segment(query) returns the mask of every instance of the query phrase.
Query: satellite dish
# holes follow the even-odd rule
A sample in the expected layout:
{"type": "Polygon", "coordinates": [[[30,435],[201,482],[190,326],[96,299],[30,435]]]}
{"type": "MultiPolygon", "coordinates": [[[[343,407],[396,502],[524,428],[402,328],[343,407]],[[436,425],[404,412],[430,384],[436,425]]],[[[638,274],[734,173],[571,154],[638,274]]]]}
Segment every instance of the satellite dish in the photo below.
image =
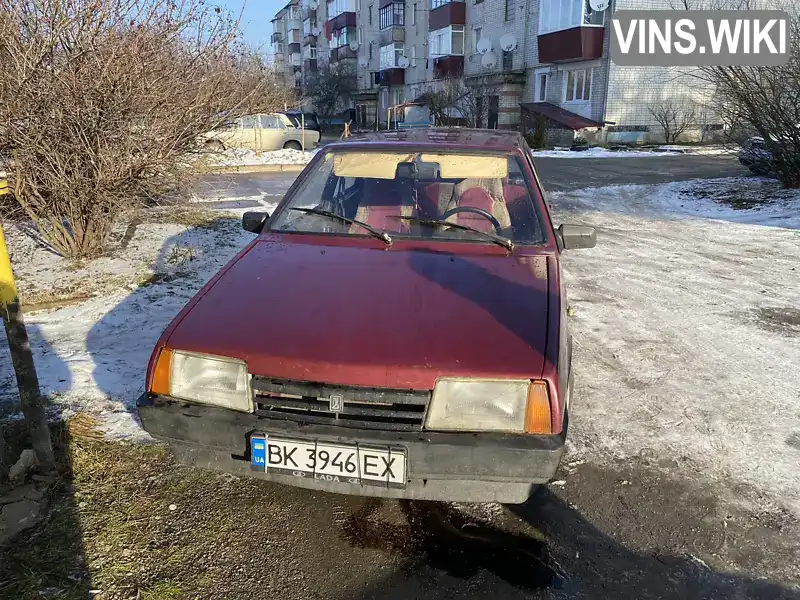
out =
{"type": "Polygon", "coordinates": [[[359,45],[357,41],[353,41],[349,43],[349,48],[354,52],[358,50],[359,46],[359,45]]]}
{"type": "Polygon", "coordinates": [[[605,11],[610,5],[610,0],[589,0],[589,5],[592,11],[599,12],[605,11]]]}
{"type": "Polygon", "coordinates": [[[398,60],[398,66],[403,69],[408,68],[410,64],[410,60],[406,57],[405,56],[401,56],[398,60]]]}
{"type": "MultiPolygon", "coordinates": [[[[501,36],[500,41],[500,46],[502,50],[507,52],[512,51],[517,47],[517,39],[513,34],[509,33],[501,36]]],[[[596,1],[598,0],[591,0],[596,1]]],[[[602,1],[608,1],[604,0],[602,1]]]]}
{"type": "Polygon", "coordinates": [[[363,59],[359,61],[359,66],[363,68],[369,67],[368,66],[369,63],[367,59],[363,59]]]}
{"type": "Polygon", "coordinates": [[[493,68],[497,63],[497,56],[494,52],[490,51],[482,55],[481,62],[482,66],[489,69],[493,68]]]}
{"type": "Polygon", "coordinates": [[[302,78],[302,73],[301,71],[297,71],[294,76],[296,81],[300,81],[302,78]]]}
{"type": "Polygon", "coordinates": [[[478,42],[476,46],[477,52],[484,55],[492,49],[492,43],[490,39],[482,37],[478,42]]]}

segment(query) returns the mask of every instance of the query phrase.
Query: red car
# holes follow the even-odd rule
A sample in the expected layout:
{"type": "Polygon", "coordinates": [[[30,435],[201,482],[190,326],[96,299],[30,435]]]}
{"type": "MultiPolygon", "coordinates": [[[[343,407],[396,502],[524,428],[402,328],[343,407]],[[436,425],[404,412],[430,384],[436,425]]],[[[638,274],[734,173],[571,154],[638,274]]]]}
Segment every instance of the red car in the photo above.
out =
{"type": "Polygon", "coordinates": [[[146,389],[138,403],[142,425],[152,436],[169,442],[178,458],[186,463],[330,492],[430,500],[525,502],[535,485],[552,479],[565,447],[571,387],[571,346],[559,256],[563,249],[595,246],[593,228],[566,225],[554,230],[527,145],[518,133],[467,129],[429,129],[382,133],[324,147],[298,177],[272,215],[246,212],[242,226],[258,235],[187,304],[161,336],[148,366],[146,389]]]}

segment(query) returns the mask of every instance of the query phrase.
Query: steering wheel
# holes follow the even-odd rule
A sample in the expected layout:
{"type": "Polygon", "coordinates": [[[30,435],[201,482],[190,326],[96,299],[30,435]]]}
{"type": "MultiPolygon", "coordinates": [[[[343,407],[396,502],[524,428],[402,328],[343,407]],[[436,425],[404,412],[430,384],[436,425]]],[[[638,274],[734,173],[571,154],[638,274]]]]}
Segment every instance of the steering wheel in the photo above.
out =
{"type": "Polygon", "coordinates": [[[469,213],[476,214],[490,221],[494,227],[497,234],[501,234],[502,228],[501,224],[499,222],[492,214],[485,210],[480,208],[464,206],[462,207],[456,207],[447,211],[441,216],[441,220],[445,220],[451,216],[460,213],[469,213]]]}

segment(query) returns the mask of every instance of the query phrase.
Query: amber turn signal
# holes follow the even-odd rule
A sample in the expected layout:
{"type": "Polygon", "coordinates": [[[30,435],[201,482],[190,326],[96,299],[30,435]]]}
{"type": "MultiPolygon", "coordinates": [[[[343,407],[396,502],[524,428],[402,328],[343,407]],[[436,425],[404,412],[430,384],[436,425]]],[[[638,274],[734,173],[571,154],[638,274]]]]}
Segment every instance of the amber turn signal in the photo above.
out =
{"type": "Polygon", "coordinates": [[[159,355],[154,370],[150,388],[151,393],[162,395],[170,395],[170,378],[172,358],[172,350],[164,346],[159,355]]]}
{"type": "Polygon", "coordinates": [[[526,433],[537,434],[552,434],[551,408],[547,381],[532,381],[528,390],[525,429],[526,433]]]}

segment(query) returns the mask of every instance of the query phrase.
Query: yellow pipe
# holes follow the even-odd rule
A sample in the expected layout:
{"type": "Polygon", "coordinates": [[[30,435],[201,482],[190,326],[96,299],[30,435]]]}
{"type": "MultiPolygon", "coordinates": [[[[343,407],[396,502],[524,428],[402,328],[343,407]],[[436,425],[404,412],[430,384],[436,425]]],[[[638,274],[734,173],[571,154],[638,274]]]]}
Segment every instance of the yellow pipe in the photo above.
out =
{"type": "Polygon", "coordinates": [[[10,260],[7,249],[2,227],[0,223],[0,305],[3,309],[10,303],[17,301],[18,295],[10,260]]]}

